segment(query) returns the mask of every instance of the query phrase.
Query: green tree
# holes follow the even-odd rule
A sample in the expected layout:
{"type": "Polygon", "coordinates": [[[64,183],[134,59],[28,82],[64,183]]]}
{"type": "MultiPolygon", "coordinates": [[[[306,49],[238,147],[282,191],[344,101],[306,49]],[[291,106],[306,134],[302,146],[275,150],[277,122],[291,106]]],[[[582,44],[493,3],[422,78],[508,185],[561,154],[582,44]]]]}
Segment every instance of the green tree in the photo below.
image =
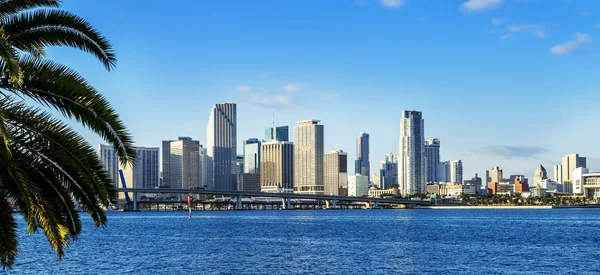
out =
{"type": "Polygon", "coordinates": [[[64,123],[63,119],[73,120],[93,131],[115,148],[121,164],[130,166],[135,156],[131,136],[108,101],[78,73],[68,67],[45,58],[45,48],[53,46],[67,46],[87,52],[96,57],[109,71],[115,67],[116,60],[111,44],[83,18],[60,9],[60,0],[0,0],[0,212],[0,264],[4,269],[12,266],[18,253],[16,226],[11,207],[11,203],[20,211],[27,223],[27,230],[30,234],[41,229],[59,258],[64,255],[68,242],[77,238],[82,228],[74,202],[81,203],[97,227],[106,224],[106,216],[103,208],[116,199],[116,192],[93,147],[80,135],[64,123]],[[58,111],[63,116],[55,117],[42,108],[58,111]]]}

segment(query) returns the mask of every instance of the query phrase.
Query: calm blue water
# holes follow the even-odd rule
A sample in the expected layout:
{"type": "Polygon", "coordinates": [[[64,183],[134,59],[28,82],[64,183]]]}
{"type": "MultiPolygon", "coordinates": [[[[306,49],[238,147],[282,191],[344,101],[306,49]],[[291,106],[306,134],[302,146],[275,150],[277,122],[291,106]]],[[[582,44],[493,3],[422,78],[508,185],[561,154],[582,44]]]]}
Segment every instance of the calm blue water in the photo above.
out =
{"type": "Polygon", "coordinates": [[[90,219],[85,219],[86,227],[78,240],[72,243],[63,260],[57,261],[43,234],[20,237],[20,254],[10,274],[219,274],[264,273],[277,274],[288,273],[383,274],[398,273],[463,274],[588,274],[600,272],[600,209],[555,209],[551,210],[408,210],[268,211],[197,211],[190,220],[185,212],[110,213],[108,228],[94,229],[90,219]]]}

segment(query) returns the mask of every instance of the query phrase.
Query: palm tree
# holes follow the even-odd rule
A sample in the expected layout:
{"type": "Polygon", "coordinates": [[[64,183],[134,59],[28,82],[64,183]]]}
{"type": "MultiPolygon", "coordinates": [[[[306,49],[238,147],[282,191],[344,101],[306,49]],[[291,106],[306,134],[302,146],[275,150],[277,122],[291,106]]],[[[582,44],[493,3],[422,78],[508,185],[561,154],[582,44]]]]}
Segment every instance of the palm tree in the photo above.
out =
{"type": "Polygon", "coordinates": [[[72,119],[99,135],[114,147],[122,165],[131,165],[135,156],[131,136],[110,104],[85,79],[72,69],[45,58],[45,48],[52,46],[67,46],[87,52],[96,57],[109,71],[115,67],[116,61],[111,44],[85,20],[73,14],[59,9],[60,0],[0,0],[0,265],[3,269],[11,267],[18,253],[16,225],[11,209],[13,204],[21,213],[27,224],[27,232],[33,233],[41,229],[56,252],[58,258],[62,257],[69,240],[75,240],[81,231],[80,218],[74,203],[79,201],[97,226],[104,226],[107,218],[102,208],[115,200],[116,192],[93,147],[80,135],[64,123],[63,119],[72,119]],[[58,111],[63,117],[57,118],[41,109],[46,108],[58,111]],[[36,107],[30,106],[31,102],[36,102],[36,107]]]}

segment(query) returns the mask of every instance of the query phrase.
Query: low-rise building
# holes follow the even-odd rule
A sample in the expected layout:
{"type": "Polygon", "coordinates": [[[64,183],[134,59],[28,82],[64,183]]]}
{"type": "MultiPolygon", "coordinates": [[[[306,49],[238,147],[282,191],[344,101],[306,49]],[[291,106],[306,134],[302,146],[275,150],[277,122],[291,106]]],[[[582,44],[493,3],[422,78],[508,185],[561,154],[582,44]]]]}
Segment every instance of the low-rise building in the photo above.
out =
{"type": "Polygon", "coordinates": [[[592,199],[596,199],[600,198],[600,172],[589,172],[589,170],[585,168],[577,168],[573,170],[572,177],[572,189],[574,195],[582,195],[587,198],[592,199]],[[581,193],[575,193],[579,191],[581,193]]]}
{"type": "Polygon", "coordinates": [[[238,191],[259,192],[261,191],[260,176],[260,174],[254,173],[243,173],[238,176],[238,183],[237,187],[238,191]]]}
{"type": "Polygon", "coordinates": [[[515,188],[514,184],[504,182],[500,183],[496,182],[489,182],[488,185],[488,194],[496,195],[497,194],[510,194],[514,193],[515,189],[515,188]]]}
{"type": "Polygon", "coordinates": [[[368,190],[368,196],[371,197],[378,198],[383,196],[381,195],[388,195],[399,196],[399,191],[397,188],[393,188],[391,189],[387,189],[383,190],[377,189],[372,189],[368,190]]]}

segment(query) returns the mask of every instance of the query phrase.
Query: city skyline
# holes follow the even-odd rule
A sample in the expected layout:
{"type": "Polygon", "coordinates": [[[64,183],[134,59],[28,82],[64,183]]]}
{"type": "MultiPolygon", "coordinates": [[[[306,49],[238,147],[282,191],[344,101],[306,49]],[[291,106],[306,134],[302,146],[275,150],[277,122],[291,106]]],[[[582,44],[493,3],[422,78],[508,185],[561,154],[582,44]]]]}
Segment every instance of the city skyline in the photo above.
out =
{"type": "MultiPolygon", "coordinates": [[[[496,165],[511,174],[532,175],[540,163],[548,168],[561,163],[564,154],[577,153],[586,155],[591,172],[600,168],[600,145],[577,142],[583,138],[579,133],[597,130],[588,128],[600,114],[594,107],[596,80],[593,69],[600,59],[593,38],[599,33],[592,16],[578,15],[598,7],[600,3],[575,1],[506,1],[498,7],[481,11],[468,11],[461,8],[463,1],[440,2],[434,10],[424,2],[405,0],[399,7],[388,8],[375,1],[312,2],[323,9],[293,3],[239,3],[240,9],[232,10],[224,3],[190,3],[190,9],[201,13],[182,12],[180,21],[159,23],[148,20],[157,8],[106,0],[102,5],[84,1],[66,1],[65,8],[82,15],[107,33],[121,56],[117,69],[109,75],[99,67],[89,66],[89,58],[61,49],[49,49],[49,55],[60,59],[86,75],[122,115],[124,121],[134,135],[136,146],[159,146],[161,140],[180,135],[190,136],[206,145],[204,126],[206,113],[216,102],[237,102],[239,110],[238,149],[244,139],[261,136],[262,130],[272,124],[273,112],[276,125],[294,125],[296,120],[308,117],[318,118],[329,126],[325,139],[325,150],[342,149],[355,157],[355,133],[362,131],[370,133],[370,170],[375,171],[386,152],[398,152],[397,134],[399,130],[397,109],[416,109],[427,115],[425,138],[439,138],[443,145],[441,154],[443,159],[461,159],[464,164],[464,177],[470,178],[496,165]],[[149,29],[176,26],[183,32],[209,31],[201,26],[219,26],[217,37],[208,42],[196,38],[184,42],[177,34],[171,34],[155,48],[143,48],[141,44],[156,44],[147,38],[149,29]],[[549,49],[578,38],[575,33],[587,34],[593,39],[570,53],[556,54],[549,49]],[[196,56],[174,58],[163,52],[182,52],[200,48],[196,56]],[[246,22],[241,30],[235,30],[225,17],[246,22]],[[271,25],[275,20],[291,31],[283,35],[271,25]],[[279,16],[291,8],[296,11],[290,19],[279,16]],[[304,32],[318,25],[331,26],[312,33],[304,32]],[[557,124],[569,125],[569,131],[555,131],[557,124]],[[310,14],[313,21],[293,21],[310,14]],[[501,135],[523,128],[524,134],[501,135]],[[335,22],[330,22],[329,12],[338,14],[335,22]],[[111,20],[97,15],[105,12],[112,14],[111,20]],[[356,110],[373,110],[363,113],[356,120],[356,110]],[[549,106],[577,106],[577,108],[553,108],[549,106]],[[483,131],[492,124],[496,131],[483,131]],[[131,9],[138,11],[133,15],[123,11],[131,9]],[[135,101],[123,100],[134,96],[135,101]],[[529,130],[534,123],[537,130],[529,130]]],[[[101,139],[80,130],[92,144],[102,143],[101,139]]]]}

